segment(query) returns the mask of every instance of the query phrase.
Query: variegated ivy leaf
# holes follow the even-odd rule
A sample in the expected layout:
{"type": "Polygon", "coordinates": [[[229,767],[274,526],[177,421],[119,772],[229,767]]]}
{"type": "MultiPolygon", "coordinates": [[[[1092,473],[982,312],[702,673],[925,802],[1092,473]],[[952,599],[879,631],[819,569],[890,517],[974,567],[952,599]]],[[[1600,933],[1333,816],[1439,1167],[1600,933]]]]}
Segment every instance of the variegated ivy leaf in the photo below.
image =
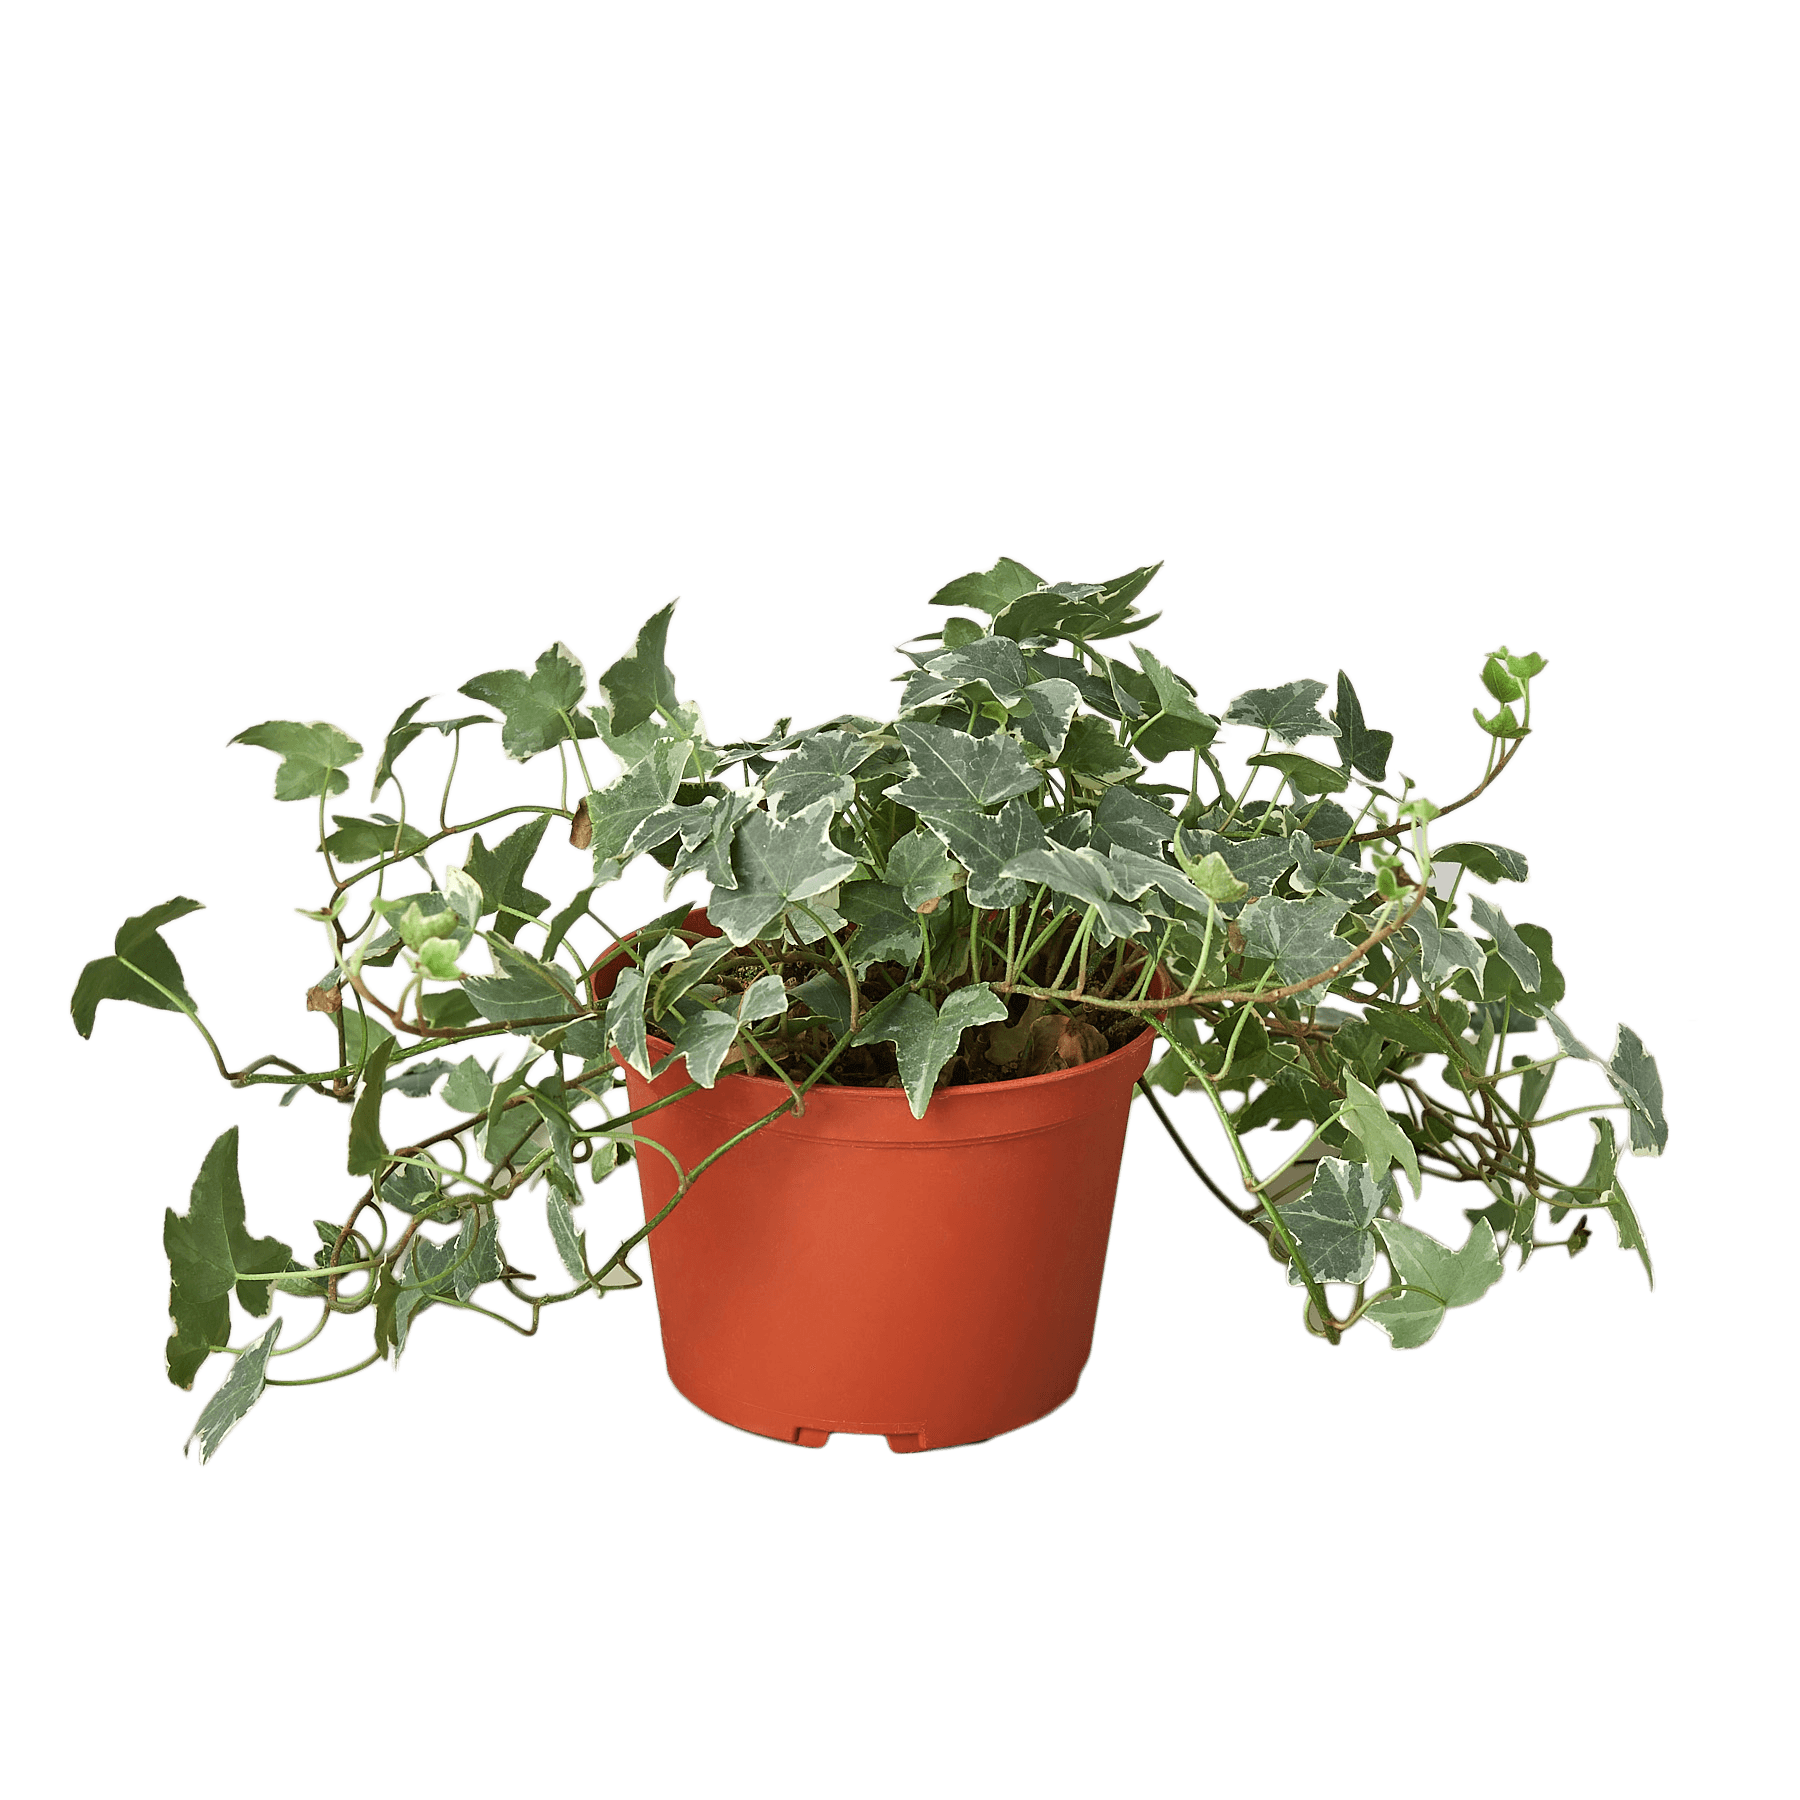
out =
{"type": "Polygon", "coordinates": [[[856,858],[838,849],[828,837],[833,810],[829,801],[819,801],[780,821],[763,812],[752,813],[738,829],[732,851],[735,889],[714,889],[709,907],[709,918],[739,947],[749,944],[794,905],[833,889],[857,868],[856,858]]]}
{"type": "Polygon", "coordinates": [[[603,705],[588,709],[598,727],[601,740],[624,770],[632,770],[667,743],[685,743],[688,754],[683,770],[683,780],[706,780],[718,765],[718,754],[707,741],[699,708],[691,703],[669,708],[667,715],[644,720],[627,733],[613,732],[610,717],[603,705]]]}
{"type": "Polygon", "coordinates": [[[1329,1157],[1319,1161],[1306,1192],[1279,1205],[1281,1221],[1296,1238],[1307,1270],[1319,1282],[1362,1283],[1373,1270],[1376,1242],[1371,1228],[1383,1195],[1367,1165],[1329,1157]]]}
{"type": "Polygon", "coordinates": [[[1310,837],[1302,832],[1290,835],[1289,848],[1294,852],[1295,864],[1290,879],[1293,887],[1300,894],[1322,893],[1354,903],[1368,897],[1375,890],[1376,880],[1374,873],[1361,867],[1354,858],[1317,851],[1310,837]]]}
{"type": "Polygon", "coordinates": [[[674,1055],[684,1058],[690,1077],[706,1089],[714,1086],[723,1063],[741,1029],[787,1011],[788,997],[779,976],[764,974],[739,996],[728,996],[716,1007],[707,1007],[691,1001],[684,1003],[684,1020],[671,1039],[674,1055]]]}
{"type": "Polygon", "coordinates": [[[731,865],[731,850],[737,829],[755,808],[754,796],[740,789],[730,789],[720,795],[707,797],[696,805],[680,809],[682,846],[671,866],[663,887],[666,898],[684,875],[699,869],[714,888],[735,888],[736,876],[731,865]]]}
{"type": "Polygon", "coordinates": [[[353,864],[386,857],[412,855],[426,844],[425,834],[409,823],[404,825],[388,815],[379,812],[370,819],[332,815],[337,829],[325,839],[325,849],[340,863],[353,864]]]}
{"type": "Polygon", "coordinates": [[[1309,737],[1339,737],[1339,727],[1319,714],[1315,705],[1325,691],[1325,683],[1312,680],[1296,680],[1272,689],[1250,689],[1233,700],[1225,716],[1225,723],[1247,725],[1264,731],[1286,743],[1294,743],[1309,737]]]}
{"type": "Polygon", "coordinates": [[[1172,814],[1162,805],[1125,787],[1114,785],[1106,790],[1092,816],[1091,846],[1104,854],[1116,846],[1151,856],[1160,856],[1162,849],[1173,840],[1177,824],[1172,814]]]}
{"type": "Polygon", "coordinates": [[[1160,564],[1137,569],[1106,583],[1060,583],[1018,596],[995,617],[993,631],[1019,640],[1053,634],[1086,643],[1147,627],[1156,617],[1133,618],[1133,602],[1159,570],[1160,564]]]}
{"type": "Polygon", "coordinates": [[[1212,830],[1183,828],[1179,839],[1183,853],[1191,861],[1198,862],[1210,853],[1217,853],[1236,877],[1245,884],[1253,897],[1269,895],[1275,883],[1296,860],[1297,852],[1288,836],[1270,833],[1261,837],[1239,840],[1226,837],[1212,830]]]}
{"type": "Polygon", "coordinates": [[[1620,1247],[1638,1254],[1652,1288],[1654,1284],[1653,1266],[1644,1233],[1629,1200],[1617,1180],[1618,1147],[1612,1121],[1604,1117],[1589,1119],[1597,1140],[1587,1169],[1577,1190],[1565,1190],[1551,1217],[1558,1222],[1575,1205],[1592,1205],[1606,1208],[1613,1219],[1620,1247]]]}
{"type": "Polygon", "coordinates": [[[660,711],[671,712],[677,705],[674,680],[665,663],[666,638],[675,603],[671,602],[646,621],[637,634],[633,650],[610,666],[596,683],[607,705],[611,733],[621,736],[634,730],[660,711]]]}
{"type": "Polygon", "coordinates": [[[967,898],[972,906],[1004,910],[1029,898],[1032,890],[1025,882],[1004,877],[1001,871],[1008,861],[1020,854],[1045,847],[1049,841],[1035,811],[1022,799],[1014,798],[995,816],[969,808],[928,816],[923,821],[968,873],[967,898]]]}
{"type": "Polygon", "coordinates": [[[581,663],[560,641],[541,654],[530,676],[519,670],[496,670],[470,679],[459,691],[503,713],[502,746],[509,756],[522,762],[572,736],[586,739],[597,735],[593,721],[579,711],[587,679],[581,663]]]}
{"type": "Polygon", "coordinates": [[[925,669],[958,689],[977,684],[1009,712],[1019,708],[1032,676],[1016,643],[1008,637],[984,636],[928,658],[925,669]]]}
{"type": "Polygon", "coordinates": [[[942,840],[921,825],[897,839],[888,854],[885,880],[901,889],[907,908],[916,911],[945,896],[966,879],[963,870],[946,854],[942,840]]]}
{"type": "Polygon", "coordinates": [[[553,969],[505,939],[491,939],[496,971],[492,976],[468,978],[462,989],[482,1016],[497,1023],[572,1016],[581,1010],[579,999],[571,990],[572,977],[564,971],[553,969]]]}
{"type": "Polygon", "coordinates": [[[633,1070],[647,1079],[651,1073],[646,1015],[648,981],[640,968],[629,968],[620,973],[608,1001],[605,1020],[607,1042],[633,1070]]]}
{"type": "Polygon", "coordinates": [[[1081,700],[1080,690],[1072,683],[1058,677],[1032,682],[1026,689],[1014,720],[1021,737],[1044,752],[1052,761],[1062,754],[1070,726],[1081,700]]]}
{"type": "Polygon", "coordinates": [[[1008,1008],[985,984],[956,989],[946,996],[941,1009],[934,1009],[927,998],[904,988],[878,1005],[852,1041],[859,1045],[885,1040],[894,1044],[904,1091],[915,1119],[923,1118],[937,1079],[958,1048],[963,1031],[971,1027],[1004,1019],[1008,1008]]]}
{"type": "Polygon", "coordinates": [[[1487,955],[1474,940],[1462,932],[1439,927],[1429,906],[1422,906],[1409,925],[1398,935],[1398,952],[1410,968],[1421,989],[1437,990],[1450,980],[1456,969],[1470,969],[1479,985],[1483,977],[1487,955]]]}
{"type": "Polygon", "coordinates": [[[71,1014],[78,1033],[84,1038],[91,1036],[97,1007],[101,1000],[129,1001],[156,1010],[179,1011],[192,1006],[177,959],[161,935],[160,927],[202,908],[202,903],[179,896],[125,922],[115,936],[115,954],[89,962],[80,975],[71,1000],[71,1014]]]}
{"type": "Polygon", "coordinates": [[[1042,580],[1023,565],[1003,556],[988,571],[971,573],[957,578],[938,590],[929,603],[935,606],[960,607],[995,615],[1021,595],[1033,593],[1043,585],[1042,580]]]}
{"type": "Polygon", "coordinates": [[[841,731],[825,731],[809,736],[766,777],[763,784],[771,812],[778,818],[795,814],[822,800],[828,802],[834,812],[848,806],[857,791],[853,773],[874,754],[875,746],[862,738],[841,731]]]}
{"type": "Polygon", "coordinates": [[[1630,1136],[1632,1152],[1638,1155],[1660,1155],[1667,1144],[1668,1126],[1663,1114],[1663,1091],[1658,1068],[1636,1033],[1627,1026],[1619,1026],[1615,1050],[1607,1069],[1617,1091],[1630,1107],[1630,1136]]]}
{"type": "Polygon", "coordinates": [[[588,792],[586,807],[592,834],[590,845],[595,886],[617,879],[628,860],[641,852],[658,846],[681,829],[682,820],[673,814],[672,802],[680,785],[687,756],[687,746],[679,740],[664,740],[652,753],[609,786],[588,792]]]}
{"type": "Polygon", "coordinates": [[[1497,952],[1518,977],[1528,993],[1536,993],[1542,984],[1542,970],[1537,956],[1523,941],[1501,912],[1479,894],[1471,902],[1471,912],[1477,927],[1493,938],[1497,952]]]}
{"type": "Polygon", "coordinates": [[[527,917],[535,919],[549,906],[549,900],[525,886],[525,877],[545,835],[549,815],[541,815],[516,829],[489,851],[478,832],[470,842],[465,872],[481,891],[480,916],[495,916],[494,933],[508,939],[514,938],[527,917]]]}
{"type": "Polygon", "coordinates": [[[1502,1266],[1492,1227],[1486,1218],[1473,1221],[1469,1237],[1462,1249],[1454,1252],[1429,1235],[1398,1220],[1384,1222],[1379,1228],[1394,1272],[1407,1291],[1375,1301],[1366,1314],[1386,1332],[1395,1348],[1417,1347],[1433,1336],[1448,1307],[1467,1305],[1480,1298],[1501,1278],[1502,1266]]]}
{"type": "Polygon", "coordinates": [[[1205,891],[1160,857],[1147,855],[1115,844],[1106,853],[1117,893],[1125,901],[1140,902],[1147,893],[1155,892],[1178,907],[1203,916],[1207,910],[1205,891]]]}
{"type": "Polygon", "coordinates": [[[1200,709],[1187,685],[1141,645],[1132,645],[1133,653],[1154,690],[1155,702],[1144,723],[1134,728],[1131,747],[1150,764],[1177,752],[1208,748],[1220,727],[1218,721],[1200,709]]]}
{"type": "Polygon", "coordinates": [[[896,728],[914,772],[905,780],[886,790],[887,797],[925,816],[991,807],[1042,786],[1043,776],[1026,762],[1018,742],[1002,732],[981,739],[947,728],[901,722],[896,728]]]}
{"type": "Polygon", "coordinates": [[[1250,756],[1246,766],[1275,768],[1298,795],[1311,796],[1343,791],[1348,787],[1349,777],[1344,770],[1320,763],[1296,752],[1273,752],[1250,756]]]}
{"type": "Polygon", "coordinates": [[[240,1421],[265,1391],[267,1365],[284,1323],[278,1318],[236,1358],[224,1383],[208,1402],[197,1421],[183,1452],[197,1439],[201,1446],[203,1464],[208,1461],[230,1430],[240,1421]]]}
{"type": "Polygon", "coordinates": [[[235,1126],[220,1136],[209,1149],[194,1183],[186,1214],[165,1211],[163,1241],[170,1268],[169,1318],[174,1329],[167,1343],[167,1368],[170,1382],[187,1389],[210,1352],[229,1343],[231,1294],[251,1316],[266,1316],[271,1306],[271,1282],[253,1277],[283,1272],[294,1264],[291,1246],[273,1238],[251,1238],[247,1229],[237,1161],[238,1132],[235,1126]]]}
{"type": "Polygon", "coordinates": [[[1279,985],[1286,986],[1317,976],[1350,953],[1351,946],[1333,934],[1348,909],[1346,902],[1319,894],[1310,899],[1293,901],[1265,897],[1246,907],[1238,918],[1248,954],[1272,961],[1279,985]]]}
{"type": "Polygon", "coordinates": [[[692,944],[672,935],[645,959],[642,968],[651,983],[647,1011],[651,1017],[659,1018],[701,982],[707,979],[715,968],[734,948],[728,937],[708,936],[692,944]],[[665,945],[672,945],[673,953],[658,955],[665,945]]]}
{"type": "Polygon", "coordinates": [[[1001,871],[1004,876],[1034,885],[1042,884],[1093,909],[1098,920],[1114,938],[1123,938],[1148,929],[1148,921],[1140,910],[1117,899],[1114,869],[1107,859],[1090,848],[1072,849],[1053,843],[1013,858],[1001,871]]]}
{"type": "Polygon", "coordinates": [[[349,784],[344,768],[359,758],[363,747],[333,725],[321,722],[270,721],[245,730],[229,741],[270,750],[283,757],[277,771],[274,791],[277,801],[294,801],[346,792],[349,784]]]}
{"type": "Polygon", "coordinates": [[[1056,767],[1072,777],[1087,793],[1097,793],[1111,784],[1134,781],[1143,774],[1143,765],[1119,740],[1103,720],[1083,713],[1072,720],[1056,767]]]}
{"type": "Polygon", "coordinates": [[[1379,1181],[1396,1162],[1406,1171],[1415,1196],[1421,1192],[1423,1180],[1413,1143],[1383,1107],[1378,1095],[1363,1083],[1349,1069],[1344,1070],[1346,1097],[1341,1120],[1360,1141],[1375,1179],[1379,1181]]]}
{"type": "Polygon", "coordinates": [[[1338,729],[1341,766],[1347,771],[1353,769],[1370,780],[1380,782],[1386,780],[1387,762],[1394,742],[1392,733],[1371,730],[1365,724],[1358,697],[1349,677],[1340,669],[1337,679],[1337,704],[1331,716],[1338,729]]]}
{"type": "Polygon", "coordinates": [[[920,958],[925,932],[931,929],[915,908],[908,905],[901,889],[887,882],[870,880],[856,883],[845,890],[841,902],[846,916],[859,927],[847,945],[847,953],[859,974],[875,963],[893,962],[910,969],[920,958]]]}
{"type": "Polygon", "coordinates": [[[1521,882],[1528,878],[1529,866],[1525,854],[1496,844],[1477,842],[1459,842],[1433,851],[1432,860],[1436,869],[1448,864],[1464,866],[1481,879],[1496,883],[1503,880],[1521,882]]]}

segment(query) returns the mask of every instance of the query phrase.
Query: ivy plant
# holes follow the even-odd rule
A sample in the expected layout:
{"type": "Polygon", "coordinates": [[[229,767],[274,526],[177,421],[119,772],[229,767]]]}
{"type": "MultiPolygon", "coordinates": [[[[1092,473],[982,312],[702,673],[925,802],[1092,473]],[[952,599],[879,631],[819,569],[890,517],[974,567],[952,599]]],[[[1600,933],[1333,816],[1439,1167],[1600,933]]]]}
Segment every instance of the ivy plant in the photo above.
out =
{"type": "Polygon", "coordinates": [[[294,1060],[265,1054],[234,1069],[213,1038],[164,932],[200,905],[177,897],[128,920],[76,983],[72,1018],[84,1038],[109,999],[184,1014],[228,1082],[343,1108],[347,1205],[316,1221],[310,1257],[249,1228],[232,1127],[207,1152],[184,1213],[167,1212],[170,1380],[187,1389],[215,1357],[228,1369],[194,1428],[204,1458],[268,1388],[331,1381],[402,1355],[424,1313],[466,1311],[530,1337],[547,1307],[641,1285],[629,1256],[711,1167],[823,1084],[893,1085],[921,1118],[937,1089],[1073,1068],[1153,1031],[1162,1048],[1141,1089],[1197,1174],[1305,1291],[1305,1327],[1332,1344],[1365,1320],[1405,1349],[1544,1250],[1583,1251],[1599,1214],[1651,1274],[1646,1239],[1620,1179],[1621,1151],[1657,1155],[1668,1137],[1656,1064],[1629,1027],[1602,1057],[1563,1020],[1564,980],[1548,928],[1508,917],[1503,898],[1529,874],[1523,852],[1445,831],[1521,753],[1545,659],[1500,648],[1485,659],[1474,720],[1486,762],[1469,791],[1439,807],[1391,771],[1393,736],[1369,724],[1348,675],[1248,690],[1215,712],[1140,639],[1149,566],[1104,583],[1052,583],[1008,558],[940,590],[941,625],[907,644],[894,719],[852,717],[715,744],[668,669],[666,606],[593,684],[565,645],[463,684],[479,710],[423,719],[424,699],[401,711],[376,755],[365,809],[346,810],[362,745],[333,724],[270,721],[233,740],[276,755],[275,799],[306,805],[323,870],[308,918],[324,944],[319,978],[303,998],[325,1037],[294,1060]],[[738,1072],[768,1077],[768,1113],[689,1168],[656,1140],[655,1112],[738,1072]],[[675,1163],[675,1193],[654,1219],[601,1255],[580,1223],[584,1192],[644,1153],[675,1163]],[[705,894],[629,931],[605,923],[595,901],[641,857],[705,894]],[[515,805],[452,823],[456,772],[466,735],[528,769],[515,805]],[[1163,1102],[1191,1090],[1222,1125],[1242,1188],[1238,1198],[1203,1171],[1163,1102]],[[1447,1245],[1403,1217],[1427,1175],[1473,1189],[1465,1241],[1447,1245]],[[505,1235],[524,1204],[542,1207],[562,1271],[548,1280],[514,1266],[505,1235]],[[533,862],[552,829],[589,855],[582,887],[560,901],[533,890],[533,862]],[[280,1360],[361,1314],[362,1353],[321,1373],[282,1377],[280,1360]],[[401,775],[435,740],[442,767],[435,811],[413,809],[401,775]],[[686,1080],[672,1093],[633,1110],[623,1070],[654,1077],[680,1059],[686,1080]],[[1549,1100],[1563,1065],[1590,1065],[1599,1097],[1549,1100]],[[1558,1123],[1589,1142],[1580,1168],[1540,1141],[1558,1123]],[[316,1310],[305,1334],[285,1343],[278,1297],[316,1310]]]}

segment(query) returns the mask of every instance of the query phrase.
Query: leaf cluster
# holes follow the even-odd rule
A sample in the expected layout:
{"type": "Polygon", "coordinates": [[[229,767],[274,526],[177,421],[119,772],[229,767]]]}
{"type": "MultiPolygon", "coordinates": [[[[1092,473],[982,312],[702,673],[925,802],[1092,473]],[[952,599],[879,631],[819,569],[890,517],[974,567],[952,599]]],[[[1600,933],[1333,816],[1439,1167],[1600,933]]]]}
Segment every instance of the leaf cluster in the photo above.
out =
{"type": "MultiPolygon", "coordinates": [[[[941,1086],[1020,1079],[1107,1055],[1146,1031],[1163,1042],[1146,1091],[1199,1096],[1224,1127],[1246,1198],[1227,1202],[1305,1291],[1308,1327],[1334,1342],[1364,1318],[1408,1348],[1544,1248],[1585,1249],[1596,1212],[1650,1271],[1642,1229],[1619,1181],[1619,1111],[1633,1152],[1659,1154],[1668,1137],[1656,1064],[1628,1027],[1603,1059],[1569,1030],[1551,933],[1502,909],[1530,869],[1522,852],[1473,838],[1433,844],[1439,819],[1475,801],[1520,751],[1543,658],[1496,650],[1478,672],[1497,713],[1477,716],[1486,764],[1470,791],[1440,807],[1391,769],[1394,735],[1370,726],[1349,675],[1252,688],[1214,706],[1140,641],[1152,565],[1105,582],[1052,584],[1005,558],[932,596],[950,617],[904,647],[896,713],[716,744],[667,664],[671,603],[593,683],[565,644],[462,685],[487,712],[421,722],[417,700],[388,729],[371,787],[394,811],[327,815],[362,748],[335,725],[267,722],[233,740],[277,754],[276,799],[311,802],[326,891],[305,913],[329,957],[304,1006],[322,1019],[308,1055],[227,1066],[161,932],[198,905],[178,898],[129,920],[77,982],[71,1014],[85,1037],[106,999],[186,1014],[233,1085],[312,1093],[345,1109],[345,1174],[360,1185],[342,1222],[318,1221],[310,1263],[246,1228],[234,1127],[212,1146],[183,1215],[169,1214],[170,1377],[185,1388],[214,1354],[233,1365],[196,1429],[205,1456],[277,1376],[269,1371],[343,1315],[369,1313],[371,1350],[341,1374],[401,1356],[422,1313],[469,1310],[530,1336],[545,1307],[638,1284],[626,1258],[655,1221],[597,1260],[580,1221],[585,1190],[657,1144],[652,1101],[633,1111],[626,1078],[758,1079],[779,1118],[819,1083],[893,1086],[921,1119],[941,1086]],[[479,819],[449,823],[463,734],[488,724],[523,775],[520,802],[479,819]],[[665,870],[666,914],[621,934],[593,910],[607,888],[645,856],[665,870]],[[1481,1190],[1457,1248],[1409,1217],[1428,1177],[1481,1190]],[[533,1193],[562,1274],[545,1282],[514,1267],[503,1240],[533,1193]],[[231,1345],[232,1306],[260,1322],[279,1293],[320,1306],[313,1333],[283,1345],[279,1318],[246,1345],[231,1345]],[[582,885],[561,903],[534,889],[534,864],[554,829],[585,855],[582,885]],[[1559,1177],[1539,1153],[1540,1130],[1579,1116],[1595,1134],[1585,1172],[1559,1177]],[[449,761],[435,815],[409,806],[405,785],[431,733],[449,761]],[[1589,1064],[1602,1099],[1548,1113],[1553,1077],[1589,1064]],[[1567,1238],[1539,1235],[1578,1211],[1567,1238]]],[[[676,1204],[710,1159],[678,1174],[676,1204]]]]}

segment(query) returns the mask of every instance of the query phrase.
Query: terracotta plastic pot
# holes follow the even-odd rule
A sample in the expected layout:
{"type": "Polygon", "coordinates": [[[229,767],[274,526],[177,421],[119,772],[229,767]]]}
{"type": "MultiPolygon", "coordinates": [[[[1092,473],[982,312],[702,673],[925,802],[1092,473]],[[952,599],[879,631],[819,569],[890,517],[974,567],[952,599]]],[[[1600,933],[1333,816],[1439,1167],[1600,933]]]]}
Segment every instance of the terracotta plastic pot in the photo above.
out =
{"type": "MultiPolygon", "coordinates": [[[[676,1388],[708,1414],[752,1432],[815,1448],[836,1431],[884,1435],[894,1451],[924,1450],[985,1439],[1038,1419],[1071,1396],[1089,1355],[1132,1086],[1148,1063],[1155,1036],[1147,1030],[1119,1051],[1073,1070],[1008,1082],[941,1089],[916,1121],[901,1090],[818,1086],[806,1096],[804,1117],[784,1116],[720,1159],[649,1239],[667,1368],[676,1388]]],[[[638,1128],[691,1167],[722,1142],[778,1105],[788,1090],[776,1079],[733,1074],[644,1120],[638,1128]]],[[[668,1161],[649,1150],[638,1158],[646,1219],[666,1203],[677,1183],[668,1161]]],[[[634,1110],[688,1083],[679,1061],[654,1082],[626,1070],[634,1110]]],[[[610,992],[617,964],[596,975],[596,993],[610,992]]],[[[698,912],[689,928],[711,930],[698,912]]],[[[652,1039],[652,1060],[669,1053],[652,1039]]]]}

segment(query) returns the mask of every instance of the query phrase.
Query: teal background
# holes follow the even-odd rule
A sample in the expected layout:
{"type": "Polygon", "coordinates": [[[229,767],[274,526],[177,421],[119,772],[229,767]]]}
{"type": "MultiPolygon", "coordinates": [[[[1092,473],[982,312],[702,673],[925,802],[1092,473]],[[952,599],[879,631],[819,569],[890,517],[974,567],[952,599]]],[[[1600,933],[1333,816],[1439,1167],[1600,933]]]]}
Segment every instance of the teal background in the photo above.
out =
{"type": "MultiPolygon", "coordinates": [[[[1786,1245],[1795,1190],[1780,1099],[1795,542],[1795,18],[1785,7],[1422,6],[37,6],[0,26],[0,293],[11,974],[10,1760],[31,1793],[91,1793],[197,1775],[230,1794],[502,1789],[820,1795],[1771,1792],[1779,1783],[1775,1631],[1793,1604],[1786,1245]],[[204,1472],[178,1452],[201,1402],[164,1381],[162,1224],[217,1134],[237,1122],[252,1226],[299,1244],[346,1200],[339,1116],[225,1088],[180,1019],[109,1005],[84,1046],[65,1015],[76,973],[127,916],[179,892],[208,905],[167,935],[228,1057],[324,1042],[301,997],[320,970],[307,808],[273,803],[269,758],[225,744],[258,719],[331,719],[372,752],[400,707],[565,640],[597,672],[675,595],[669,661],[719,739],[893,704],[894,653],[941,582],[1007,553],[1054,579],[1097,580],[1161,557],[1150,646],[1218,711],[1241,689],[1348,669],[1400,767],[1442,802],[1479,775],[1479,663],[1497,642],[1548,656],[1526,753],[1461,827],[1531,855],[1508,915],[1552,928],[1572,1027],[1604,1049],[1622,1017],[1659,1057],[1673,1132],[1668,1157],[1625,1171],[1658,1262],[1656,1295],[1604,1227],[1577,1264],[1547,1256],[1409,1354],[1364,1331],[1333,1352],[1306,1337],[1280,1271],[1194,1183],[1146,1116],[1129,1139],[1093,1358],[1075,1400],[1037,1426],[981,1447],[902,1459],[873,1439],[802,1453],[719,1427],[668,1387],[649,1293],[552,1316],[530,1344],[466,1318],[427,1317],[399,1370],[267,1399],[204,1472]]],[[[553,762],[506,770],[470,734],[458,793],[553,789],[553,762]]],[[[588,1203],[590,1242],[627,1227],[624,1181],[588,1203]]],[[[629,924],[660,901],[642,870],[602,910],[629,924]]],[[[557,844],[539,866],[568,893],[586,858],[557,844]]],[[[1417,1215],[1453,1233],[1460,1195],[1417,1215]]],[[[1201,1155],[1223,1150],[1187,1101],[1201,1155]]]]}

